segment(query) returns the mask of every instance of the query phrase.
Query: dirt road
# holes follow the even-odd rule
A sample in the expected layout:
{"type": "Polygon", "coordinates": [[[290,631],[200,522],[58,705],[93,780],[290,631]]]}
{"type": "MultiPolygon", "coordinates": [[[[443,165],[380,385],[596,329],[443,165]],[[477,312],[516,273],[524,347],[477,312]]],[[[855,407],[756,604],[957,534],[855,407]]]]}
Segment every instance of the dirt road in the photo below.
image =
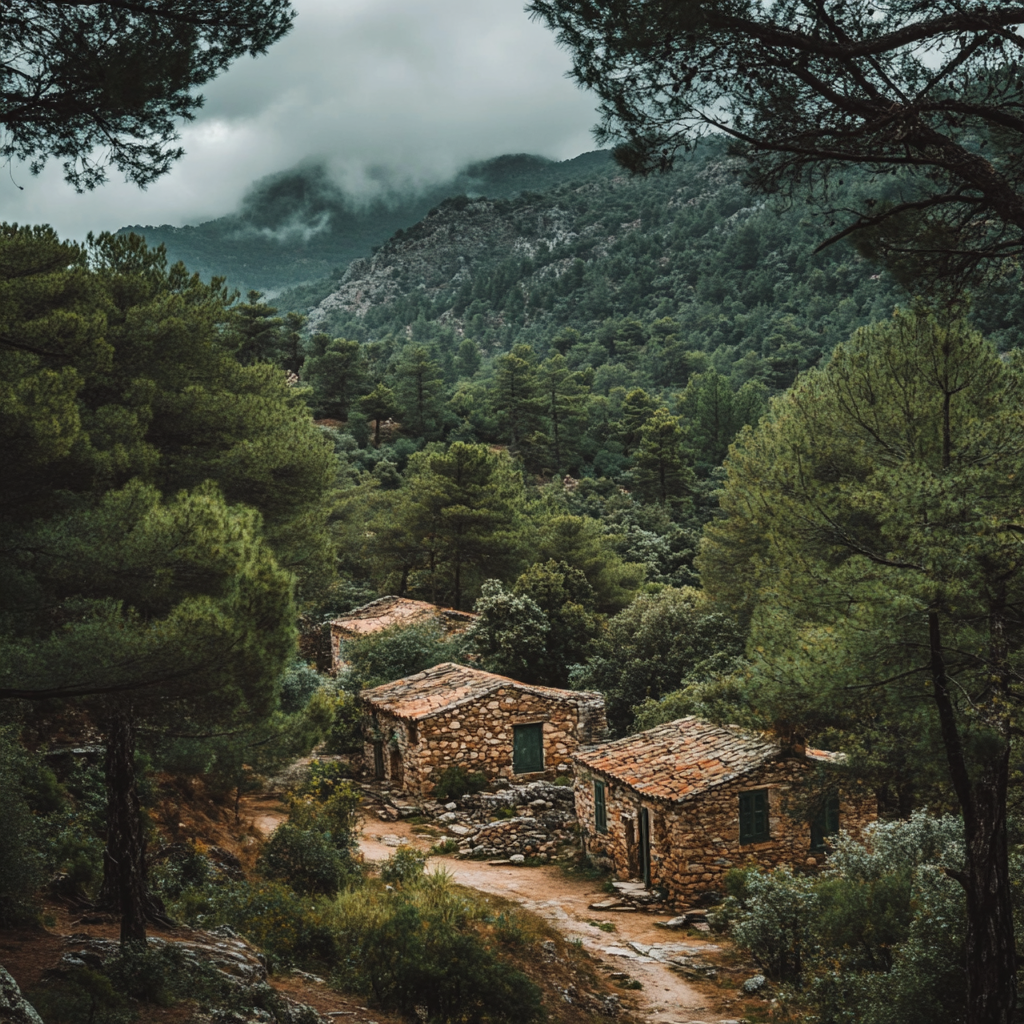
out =
{"type": "MultiPolygon", "coordinates": [[[[572,879],[557,865],[526,867],[498,865],[446,856],[429,858],[427,870],[442,867],[463,885],[513,900],[548,919],[571,940],[579,941],[594,958],[615,973],[627,974],[643,986],[634,995],[652,1024],[714,1024],[738,1021],[744,1014],[745,1002],[736,992],[748,973],[738,968],[734,976],[722,961],[722,948],[715,942],[659,927],[656,923],[666,917],[642,912],[590,911],[589,905],[609,898],[597,882],[572,879]],[[729,981],[720,986],[716,981],[689,981],[656,957],[677,955],[714,962],[729,981]]],[[[391,855],[400,839],[426,851],[434,840],[406,823],[365,820],[359,847],[367,861],[381,861],[391,855]]]]}

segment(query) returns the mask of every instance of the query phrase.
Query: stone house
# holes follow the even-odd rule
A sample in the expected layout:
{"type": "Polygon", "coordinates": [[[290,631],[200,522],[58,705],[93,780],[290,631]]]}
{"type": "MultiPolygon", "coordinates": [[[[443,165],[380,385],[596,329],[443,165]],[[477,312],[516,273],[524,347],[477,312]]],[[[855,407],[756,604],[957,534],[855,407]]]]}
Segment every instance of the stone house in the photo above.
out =
{"type": "Polygon", "coordinates": [[[692,716],[576,753],[575,806],[586,851],[597,862],[613,870],[619,879],[640,878],[648,886],[664,889],[672,899],[693,900],[708,892],[723,892],[723,877],[730,868],[756,865],[768,868],[785,864],[807,870],[822,864],[827,836],[843,830],[857,836],[877,815],[876,797],[836,781],[828,767],[842,760],[842,755],[747,732],[735,726],[717,726],[692,716]]]}
{"type": "Polygon", "coordinates": [[[448,638],[467,629],[478,618],[476,614],[397,596],[389,595],[375,600],[355,609],[332,621],[330,625],[332,660],[335,671],[346,663],[343,651],[345,641],[379,632],[392,627],[404,628],[434,622],[438,624],[444,637],[448,638]]]}
{"type": "Polygon", "coordinates": [[[567,690],[525,684],[509,678],[453,663],[443,663],[425,671],[361,693],[366,761],[376,778],[410,794],[431,795],[443,770],[452,766],[486,775],[489,781],[502,779],[519,783],[554,777],[572,770],[571,758],[579,747],[599,741],[607,734],[603,696],[599,693],[567,690]]]}

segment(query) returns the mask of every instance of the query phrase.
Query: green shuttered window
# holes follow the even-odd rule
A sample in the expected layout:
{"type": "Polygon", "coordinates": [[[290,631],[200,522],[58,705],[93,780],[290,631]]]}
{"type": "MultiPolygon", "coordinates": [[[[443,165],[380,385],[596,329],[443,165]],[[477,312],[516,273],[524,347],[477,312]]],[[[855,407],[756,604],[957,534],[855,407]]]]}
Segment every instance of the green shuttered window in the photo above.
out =
{"type": "Polygon", "coordinates": [[[839,831],[839,798],[834,793],[827,798],[811,825],[811,850],[824,851],[826,837],[836,835],[839,831]]]}
{"type": "Polygon", "coordinates": [[[597,831],[603,833],[607,832],[606,788],[604,781],[594,781],[594,788],[595,816],[595,827],[597,831]]]}
{"type": "Polygon", "coordinates": [[[543,723],[514,726],[513,772],[517,774],[542,771],[544,767],[543,746],[543,723]]]}
{"type": "Polygon", "coordinates": [[[740,828],[740,843],[745,844],[765,841],[769,839],[768,790],[763,789],[739,794],[740,828]]]}

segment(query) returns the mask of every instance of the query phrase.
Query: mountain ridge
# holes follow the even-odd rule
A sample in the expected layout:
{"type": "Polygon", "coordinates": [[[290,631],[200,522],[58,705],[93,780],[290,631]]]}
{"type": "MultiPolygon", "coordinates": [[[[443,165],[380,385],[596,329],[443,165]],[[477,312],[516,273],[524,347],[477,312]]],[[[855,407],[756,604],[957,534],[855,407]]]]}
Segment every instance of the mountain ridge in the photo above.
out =
{"type": "Polygon", "coordinates": [[[544,187],[612,161],[607,151],[592,151],[561,162],[531,154],[507,154],[468,164],[451,177],[417,189],[394,185],[382,171],[379,175],[380,193],[367,201],[346,192],[331,176],[326,165],[308,162],[251,183],[235,212],[195,225],[127,225],[116,230],[119,235],[133,232],[145,236],[150,245],[164,244],[171,262],[181,261],[203,277],[224,276],[232,287],[274,292],[344,271],[351,260],[368,256],[394,233],[419,221],[435,206],[454,196],[501,198],[544,187]]]}

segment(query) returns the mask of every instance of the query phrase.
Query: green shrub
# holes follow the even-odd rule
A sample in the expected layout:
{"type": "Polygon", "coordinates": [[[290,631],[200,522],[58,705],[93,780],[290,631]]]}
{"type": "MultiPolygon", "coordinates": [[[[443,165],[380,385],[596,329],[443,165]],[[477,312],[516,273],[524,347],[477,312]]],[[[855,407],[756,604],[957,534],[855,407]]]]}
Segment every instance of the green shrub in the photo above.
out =
{"type": "MultiPolygon", "coordinates": [[[[909,820],[874,825],[865,844],[840,835],[824,872],[816,878],[794,876],[789,870],[731,872],[727,879],[728,898],[718,914],[719,921],[728,921],[737,944],[749,950],[762,969],[791,990],[784,997],[799,1004],[820,1024],[961,1024],[966,1018],[966,916],[964,891],[944,870],[962,870],[964,853],[962,821],[954,817],[934,818],[918,811],[909,820]]],[[[1020,858],[1014,858],[1014,875],[1021,870],[1020,858]]]]}
{"type": "Polygon", "coordinates": [[[413,847],[409,846],[403,846],[396,849],[394,854],[381,865],[380,876],[383,882],[391,884],[412,884],[423,878],[426,856],[413,847]]]}
{"type": "Polygon", "coordinates": [[[366,887],[341,895],[334,904],[336,927],[346,935],[345,958],[334,979],[340,986],[372,999],[380,1009],[413,1017],[418,1007],[425,1008],[427,1019],[438,1024],[488,1021],[494,1024],[530,1024],[543,1016],[539,989],[522,973],[496,956],[480,926],[484,910],[463,896],[445,873],[424,876],[418,884],[392,892],[366,887]]]}
{"type": "Polygon", "coordinates": [[[361,795],[358,789],[349,782],[339,782],[325,801],[318,801],[309,796],[290,800],[289,823],[297,828],[321,833],[339,850],[350,850],[356,843],[355,832],[361,795]]]}
{"type": "Polygon", "coordinates": [[[172,912],[180,919],[192,925],[208,928],[224,924],[229,925],[266,953],[274,964],[316,963],[325,964],[336,962],[344,937],[337,932],[333,923],[324,921],[324,907],[332,905],[322,898],[303,896],[284,883],[275,881],[225,882],[218,885],[185,890],[180,900],[171,905],[172,912]]]}
{"type": "Polygon", "coordinates": [[[487,787],[488,783],[486,776],[481,773],[466,773],[464,769],[458,766],[448,766],[441,774],[435,787],[434,797],[439,800],[457,800],[468,794],[480,792],[487,787]]]}
{"type": "Polygon", "coordinates": [[[338,891],[356,871],[351,858],[334,844],[329,833],[299,828],[289,822],[277,827],[261,853],[258,862],[259,871],[268,879],[286,882],[301,893],[333,894],[338,891]]]}
{"type": "Polygon", "coordinates": [[[445,838],[432,845],[429,852],[433,855],[446,855],[456,853],[460,847],[456,839],[449,838],[445,838]]]}
{"type": "Polygon", "coordinates": [[[314,693],[325,686],[329,681],[301,659],[296,659],[283,674],[279,689],[279,704],[281,711],[287,714],[293,714],[302,710],[307,706],[314,693]]]}
{"type": "Polygon", "coordinates": [[[751,871],[746,873],[743,898],[744,911],[733,925],[732,931],[735,941],[750,952],[757,965],[768,975],[780,981],[800,983],[808,944],[811,920],[817,909],[817,898],[811,878],[794,875],[787,866],[769,873],[751,871]]]}
{"type": "Polygon", "coordinates": [[[464,636],[458,634],[447,639],[440,624],[435,621],[407,627],[395,626],[375,633],[345,641],[344,656],[351,666],[351,684],[366,688],[393,681],[445,662],[459,662],[463,660],[466,643],[464,636]]]}
{"type": "Polygon", "coordinates": [[[342,755],[358,753],[363,749],[362,720],[362,707],[354,693],[340,689],[333,697],[331,702],[333,717],[324,744],[324,751],[329,754],[342,755]]]}
{"type": "Polygon", "coordinates": [[[47,1024],[129,1024],[137,1015],[125,995],[117,990],[109,977],[101,971],[88,968],[80,968],[25,993],[27,999],[47,1024]]]}
{"type": "Polygon", "coordinates": [[[314,759],[310,764],[300,784],[294,793],[298,796],[309,796],[320,801],[326,800],[339,789],[352,789],[353,772],[349,765],[339,761],[314,759]]]}
{"type": "Polygon", "coordinates": [[[179,899],[186,890],[204,888],[215,879],[216,872],[209,859],[193,841],[180,846],[172,847],[169,855],[154,865],[150,872],[150,882],[164,900],[173,901],[179,899]]]}

